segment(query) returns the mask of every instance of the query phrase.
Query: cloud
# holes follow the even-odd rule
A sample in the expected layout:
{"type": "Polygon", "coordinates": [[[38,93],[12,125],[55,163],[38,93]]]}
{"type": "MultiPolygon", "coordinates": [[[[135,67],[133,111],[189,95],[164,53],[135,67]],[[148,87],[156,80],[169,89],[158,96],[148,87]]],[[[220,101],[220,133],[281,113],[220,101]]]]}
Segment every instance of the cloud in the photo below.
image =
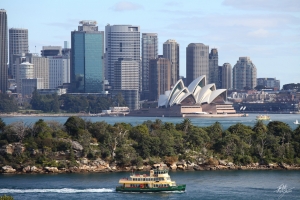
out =
{"type": "Polygon", "coordinates": [[[259,30],[252,31],[248,33],[248,36],[260,38],[262,37],[266,37],[270,36],[269,32],[267,30],[263,29],[257,29],[259,30]]]}
{"type": "Polygon", "coordinates": [[[298,0],[241,0],[223,0],[223,5],[232,7],[244,10],[256,10],[271,11],[290,12],[299,12],[300,10],[300,1],[298,0]]]}
{"type": "Polygon", "coordinates": [[[112,10],[119,12],[126,11],[136,10],[143,9],[143,6],[138,4],[126,1],[122,1],[117,3],[112,7],[112,10]]]}

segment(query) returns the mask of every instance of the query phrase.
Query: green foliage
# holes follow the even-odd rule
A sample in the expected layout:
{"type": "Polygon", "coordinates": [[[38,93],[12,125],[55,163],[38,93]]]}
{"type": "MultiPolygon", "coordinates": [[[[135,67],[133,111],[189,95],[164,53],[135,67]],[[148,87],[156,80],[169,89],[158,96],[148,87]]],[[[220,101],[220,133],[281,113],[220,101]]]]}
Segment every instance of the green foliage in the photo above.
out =
{"type": "Polygon", "coordinates": [[[207,161],[212,157],[211,163],[215,165],[217,159],[225,159],[239,165],[247,165],[254,162],[258,162],[264,164],[279,162],[290,164],[300,164],[300,125],[294,131],[285,123],[274,121],[266,125],[259,120],[253,127],[243,125],[239,123],[231,126],[227,130],[223,130],[221,124],[217,122],[207,127],[201,127],[193,126],[189,119],[185,119],[179,124],[165,123],[160,120],[150,121],[146,121],[142,124],[134,126],[124,123],[118,123],[111,125],[104,122],[93,122],[77,117],[70,117],[64,125],[51,122],[52,123],[39,120],[30,127],[22,123],[5,126],[0,136],[0,146],[20,141],[25,145],[26,151],[17,155],[4,154],[0,156],[0,165],[10,165],[19,168],[26,165],[47,166],[57,166],[61,168],[77,166],[76,156],[86,157],[90,159],[100,158],[109,162],[115,162],[121,166],[130,166],[132,165],[141,166],[144,162],[149,164],[158,163],[162,161],[171,164],[175,161],[183,159],[190,162],[207,161]],[[72,149],[71,144],[69,140],[75,140],[83,147],[83,151],[79,152],[72,149]],[[23,141],[18,137],[23,134],[23,141]],[[18,124],[20,129],[15,129],[18,124]],[[54,160],[62,160],[57,162],[54,160]]]}
{"type": "MultiPolygon", "coordinates": [[[[7,94],[0,93],[0,112],[3,112],[7,113],[12,112],[17,112],[18,110],[18,106],[16,100],[12,97],[14,96],[10,96],[7,94]]],[[[1,124],[0,127],[1,129],[1,124]]]]}
{"type": "Polygon", "coordinates": [[[4,196],[0,196],[0,200],[12,200],[15,199],[11,196],[2,195],[4,196]]]}

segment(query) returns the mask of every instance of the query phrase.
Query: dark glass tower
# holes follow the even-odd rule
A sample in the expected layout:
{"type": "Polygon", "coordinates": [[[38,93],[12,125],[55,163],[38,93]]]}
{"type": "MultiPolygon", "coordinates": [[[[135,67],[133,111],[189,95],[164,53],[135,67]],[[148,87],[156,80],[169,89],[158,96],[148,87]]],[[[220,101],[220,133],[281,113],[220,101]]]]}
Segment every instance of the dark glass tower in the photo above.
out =
{"type": "Polygon", "coordinates": [[[98,26],[96,26],[97,22],[95,21],[81,21],[82,26],[78,26],[78,31],[71,31],[71,47],[72,45],[71,54],[71,82],[74,88],[73,92],[86,93],[100,93],[103,91],[104,77],[104,64],[103,60],[104,42],[104,31],[98,31],[98,26]]]}
{"type": "Polygon", "coordinates": [[[0,9],[0,92],[5,93],[7,89],[8,67],[7,69],[8,53],[8,46],[7,27],[7,17],[6,10],[2,9],[0,9]]]}

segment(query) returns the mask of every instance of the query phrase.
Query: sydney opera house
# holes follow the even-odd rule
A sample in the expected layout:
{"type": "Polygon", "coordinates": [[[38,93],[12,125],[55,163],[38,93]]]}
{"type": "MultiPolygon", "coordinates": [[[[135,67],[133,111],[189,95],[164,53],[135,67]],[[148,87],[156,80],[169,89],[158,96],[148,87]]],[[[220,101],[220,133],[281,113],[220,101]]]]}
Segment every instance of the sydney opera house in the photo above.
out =
{"type": "Polygon", "coordinates": [[[153,116],[176,117],[174,116],[183,117],[212,117],[233,116],[237,116],[236,112],[232,106],[233,105],[226,102],[227,96],[227,89],[217,89],[214,83],[208,84],[206,82],[206,75],[199,77],[192,82],[186,87],[181,79],[176,83],[172,89],[159,96],[157,108],[146,108],[134,111],[128,115],[141,116],[153,116]]]}

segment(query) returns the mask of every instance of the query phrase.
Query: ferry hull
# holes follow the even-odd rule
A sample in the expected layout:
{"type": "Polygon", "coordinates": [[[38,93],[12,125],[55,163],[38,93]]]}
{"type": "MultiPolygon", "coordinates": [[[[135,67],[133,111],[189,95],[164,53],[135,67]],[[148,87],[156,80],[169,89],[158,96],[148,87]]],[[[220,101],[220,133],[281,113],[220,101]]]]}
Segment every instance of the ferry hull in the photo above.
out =
{"type": "Polygon", "coordinates": [[[181,192],[185,191],[186,185],[179,185],[177,186],[166,187],[156,188],[138,188],[126,187],[120,186],[116,187],[116,191],[119,192],[156,192],[173,191],[183,191],[181,192]]]}

